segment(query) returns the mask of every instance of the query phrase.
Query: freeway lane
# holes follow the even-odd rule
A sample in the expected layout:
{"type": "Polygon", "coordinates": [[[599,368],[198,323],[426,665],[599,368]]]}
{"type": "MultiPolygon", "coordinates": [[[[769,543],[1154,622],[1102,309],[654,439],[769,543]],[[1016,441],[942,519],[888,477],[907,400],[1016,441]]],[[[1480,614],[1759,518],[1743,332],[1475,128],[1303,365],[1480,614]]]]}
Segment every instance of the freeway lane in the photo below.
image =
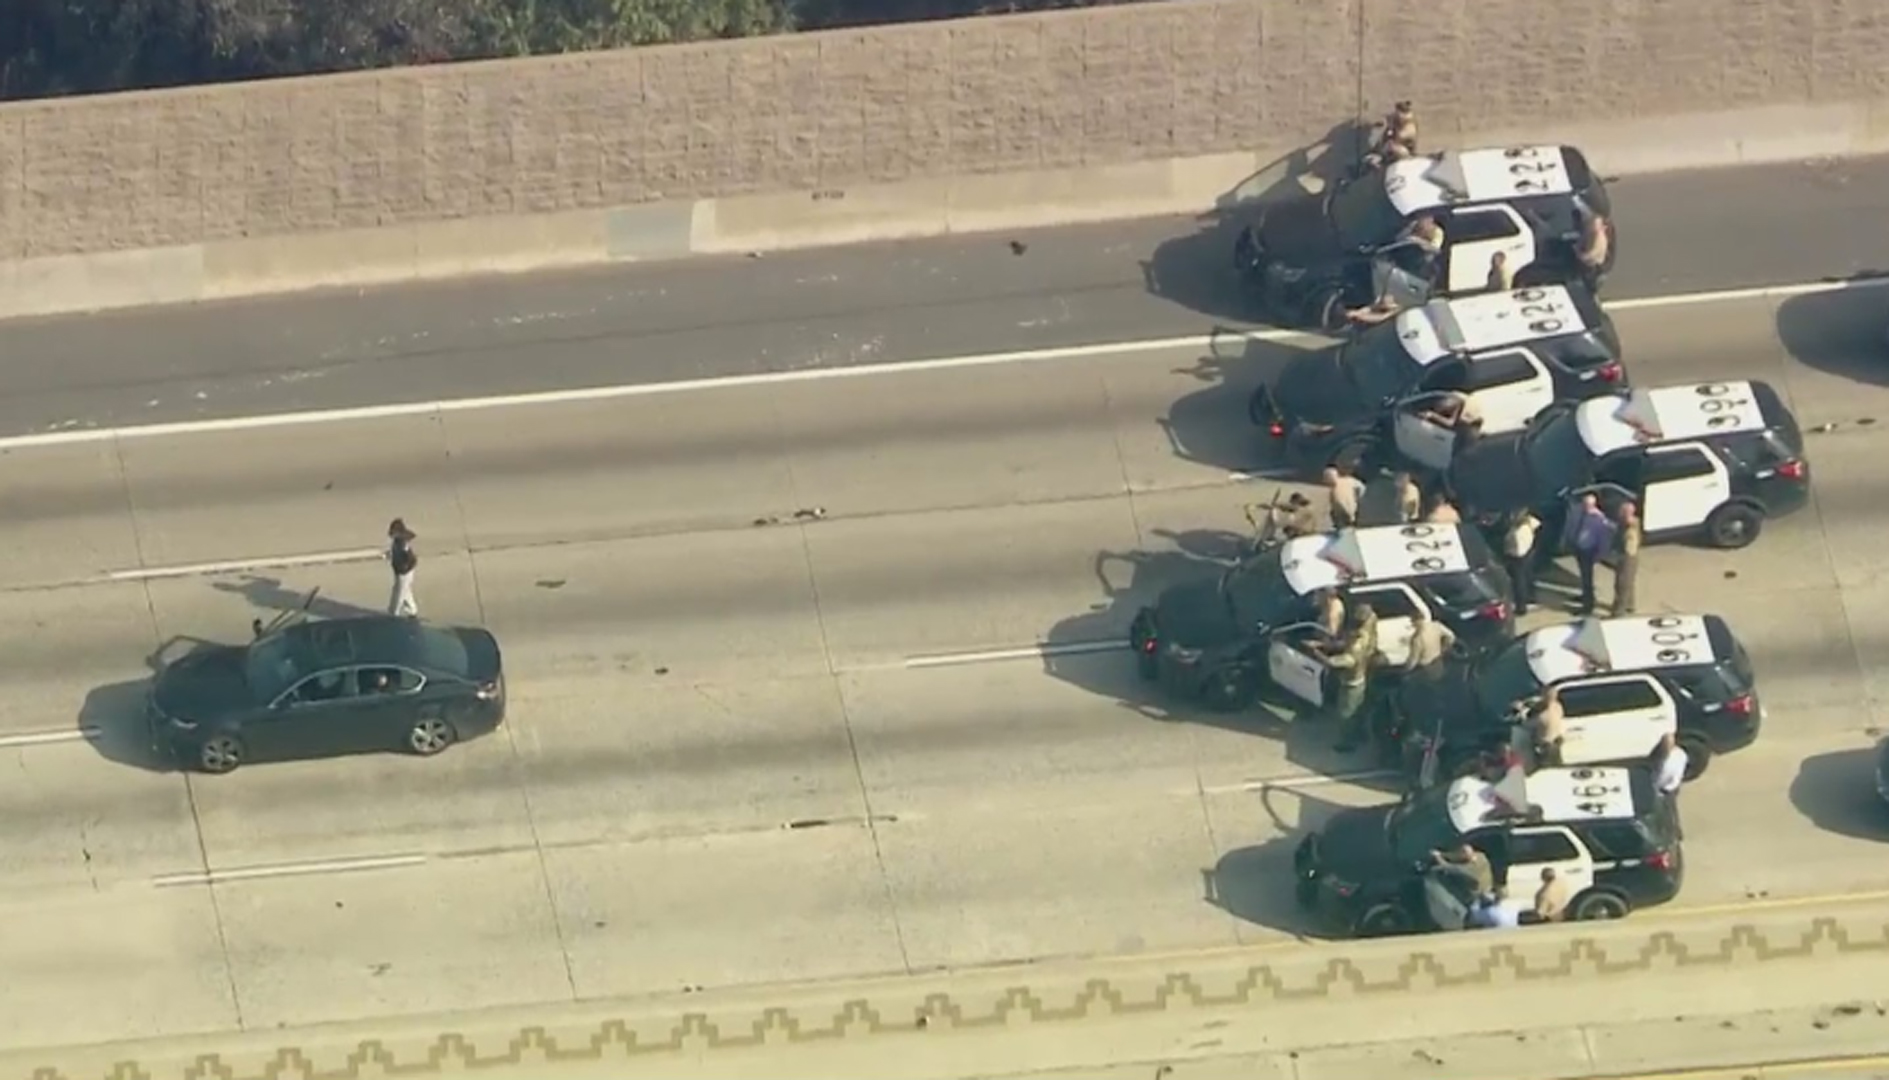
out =
{"type": "MultiPolygon", "coordinates": [[[[65,427],[99,427],[357,405],[808,369],[1200,333],[1208,320],[1239,324],[1249,315],[1232,291],[1228,237],[1188,216],[1024,234],[1019,256],[1001,235],[963,238],[409,287],[337,292],[182,308],[0,324],[0,436],[65,427]]],[[[1889,158],[1620,179],[1615,188],[1622,252],[1611,295],[1633,297],[1815,280],[1889,268],[1889,158]]]]}
{"type": "MultiPolygon", "coordinates": [[[[1272,488],[1229,481],[1229,471],[1261,466],[1240,416],[1244,390],[1284,347],[1212,356],[1181,352],[268,431],[23,450],[0,456],[13,557],[0,566],[0,680],[0,986],[0,1045],[13,1046],[944,966],[1044,956],[1287,941],[1304,929],[1279,886],[1294,833],[1339,808],[1385,798],[1370,782],[1312,782],[1359,769],[1317,727],[1217,720],[1144,699],[1119,652],[925,666],[947,654],[1118,639],[1137,601],[1181,574],[1203,572],[1245,500],[1272,488]],[[359,550],[398,512],[422,532],[421,601],[432,618],[489,622],[506,642],[514,705],[508,731],[429,762],[383,757],[271,767],[187,783],[147,767],[130,744],[146,654],[174,636],[240,639],[251,615],[289,605],[319,583],[327,614],[382,602],[386,571],[374,562],[170,577],[166,567],[359,550]]],[[[1647,557],[1649,602],[1725,613],[1748,641],[1775,716],[1761,745],[1723,761],[1688,793],[1689,904],[1713,906],[1889,887],[1867,758],[1885,689],[1874,657],[1889,643],[1880,518],[1883,390],[1846,351],[1886,294],[1871,289],[1832,296],[1625,311],[1620,320],[1643,382],[1758,375],[1779,381],[1814,434],[1818,503],[1739,556],[1665,549],[1647,557]]]]}

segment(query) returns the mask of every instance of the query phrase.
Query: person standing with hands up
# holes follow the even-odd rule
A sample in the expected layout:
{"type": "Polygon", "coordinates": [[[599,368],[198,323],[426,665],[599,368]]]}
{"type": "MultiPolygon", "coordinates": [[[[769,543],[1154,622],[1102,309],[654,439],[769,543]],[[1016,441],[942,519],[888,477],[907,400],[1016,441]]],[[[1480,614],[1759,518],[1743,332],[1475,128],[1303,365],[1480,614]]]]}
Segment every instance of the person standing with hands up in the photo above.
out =
{"type": "Polygon", "coordinates": [[[389,548],[386,556],[394,575],[388,613],[392,616],[418,618],[418,610],[413,588],[413,580],[419,559],[412,546],[416,535],[401,518],[396,518],[388,525],[389,548]]]}

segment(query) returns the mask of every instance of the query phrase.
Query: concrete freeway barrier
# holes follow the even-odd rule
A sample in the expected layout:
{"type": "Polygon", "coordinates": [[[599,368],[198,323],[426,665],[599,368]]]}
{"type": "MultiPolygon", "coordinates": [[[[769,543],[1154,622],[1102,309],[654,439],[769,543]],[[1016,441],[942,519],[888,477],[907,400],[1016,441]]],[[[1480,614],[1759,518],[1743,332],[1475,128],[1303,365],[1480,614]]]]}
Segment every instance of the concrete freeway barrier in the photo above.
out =
{"type": "Polygon", "coordinates": [[[1874,0],[1718,0],[1620,5],[1412,0],[1178,0],[1092,10],[0,106],[0,317],[223,298],[286,290],[1014,228],[1204,209],[1291,190],[1348,157],[1347,124],[1406,97],[1419,101],[1430,145],[1561,139],[1581,143],[1609,173],[1695,167],[1889,150],[1889,91],[1880,72],[1889,37],[1874,0]]]}
{"type": "Polygon", "coordinates": [[[1667,1069],[1889,1052],[1889,1010],[1875,1002],[1889,958],[1889,902],[1879,899],[1700,913],[1645,913],[1627,922],[1094,961],[478,1014],[0,1056],[0,1074],[44,1080],[426,1076],[472,1070],[492,1077],[798,1077],[939,1080],[1063,1069],[1097,1070],[1127,1062],[1202,1066],[1194,1075],[1297,1078],[1435,1073],[1448,1060],[1513,1079],[1639,1074],[1667,1069]]]}

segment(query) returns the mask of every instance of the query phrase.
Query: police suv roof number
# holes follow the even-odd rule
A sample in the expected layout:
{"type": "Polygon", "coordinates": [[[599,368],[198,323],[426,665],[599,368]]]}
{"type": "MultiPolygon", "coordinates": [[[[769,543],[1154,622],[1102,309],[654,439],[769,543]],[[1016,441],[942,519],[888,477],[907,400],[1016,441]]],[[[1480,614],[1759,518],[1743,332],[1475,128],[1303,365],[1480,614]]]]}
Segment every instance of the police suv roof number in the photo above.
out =
{"type": "Polygon", "coordinates": [[[1514,191],[1523,194],[1547,193],[1555,188],[1542,177],[1561,171],[1560,161],[1543,161],[1539,148],[1510,148],[1503,153],[1511,160],[1507,170],[1514,179],[1514,191]]]}
{"type": "Polygon", "coordinates": [[[1422,524],[1414,524],[1401,527],[1400,534],[1404,539],[1404,550],[1410,557],[1411,573],[1438,573],[1446,568],[1447,563],[1440,555],[1423,553],[1439,553],[1454,548],[1453,538],[1444,533],[1444,539],[1435,539],[1438,531],[1431,526],[1422,524]]]}
{"type": "Polygon", "coordinates": [[[1609,809],[1607,804],[1598,800],[1624,793],[1618,785],[1598,782],[1600,774],[1594,770],[1585,768],[1576,768],[1567,775],[1576,782],[1571,788],[1571,793],[1582,801],[1575,803],[1575,808],[1595,816],[1606,816],[1609,809]]]}
{"type": "Polygon", "coordinates": [[[1680,619],[1659,615],[1648,620],[1648,625],[1652,632],[1648,638],[1659,650],[1655,656],[1660,664],[1675,664],[1691,662],[1694,658],[1694,646],[1698,638],[1698,634],[1677,629],[1684,624],[1680,619]]]}
{"type": "Polygon", "coordinates": [[[1737,426],[1740,422],[1737,412],[1743,407],[1753,405],[1750,399],[1741,397],[1730,397],[1733,391],[1728,385],[1715,383],[1699,385],[1695,391],[1701,399],[1697,404],[1700,412],[1706,414],[1706,427],[1711,428],[1723,428],[1737,426]]]}
{"type": "Polygon", "coordinates": [[[1518,310],[1521,317],[1531,320],[1528,325],[1532,332],[1544,336],[1558,334],[1566,328],[1566,322],[1562,316],[1564,309],[1561,305],[1548,302],[1541,290],[1531,289],[1526,291],[1534,296],[1516,293],[1516,299],[1522,302],[1518,310]]]}

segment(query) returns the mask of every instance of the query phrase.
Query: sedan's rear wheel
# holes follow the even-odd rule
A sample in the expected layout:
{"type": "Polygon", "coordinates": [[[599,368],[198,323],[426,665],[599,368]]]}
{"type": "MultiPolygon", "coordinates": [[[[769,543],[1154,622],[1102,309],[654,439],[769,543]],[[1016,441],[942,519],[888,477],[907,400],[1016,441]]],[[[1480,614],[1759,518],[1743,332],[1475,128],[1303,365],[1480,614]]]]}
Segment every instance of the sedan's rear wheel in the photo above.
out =
{"type": "Polygon", "coordinates": [[[456,740],[456,733],[450,723],[440,718],[431,717],[418,720],[409,731],[408,746],[419,756],[433,756],[447,749],[456,740]]]}
{"type": "Polygon", "coordinates": [[[206,740],[199,748],[198,762],[204,772],[214,774],[226,774],[240,767],[245,755],[244,748],[240,740],[233,736],[221,735],[206,740]]]}

